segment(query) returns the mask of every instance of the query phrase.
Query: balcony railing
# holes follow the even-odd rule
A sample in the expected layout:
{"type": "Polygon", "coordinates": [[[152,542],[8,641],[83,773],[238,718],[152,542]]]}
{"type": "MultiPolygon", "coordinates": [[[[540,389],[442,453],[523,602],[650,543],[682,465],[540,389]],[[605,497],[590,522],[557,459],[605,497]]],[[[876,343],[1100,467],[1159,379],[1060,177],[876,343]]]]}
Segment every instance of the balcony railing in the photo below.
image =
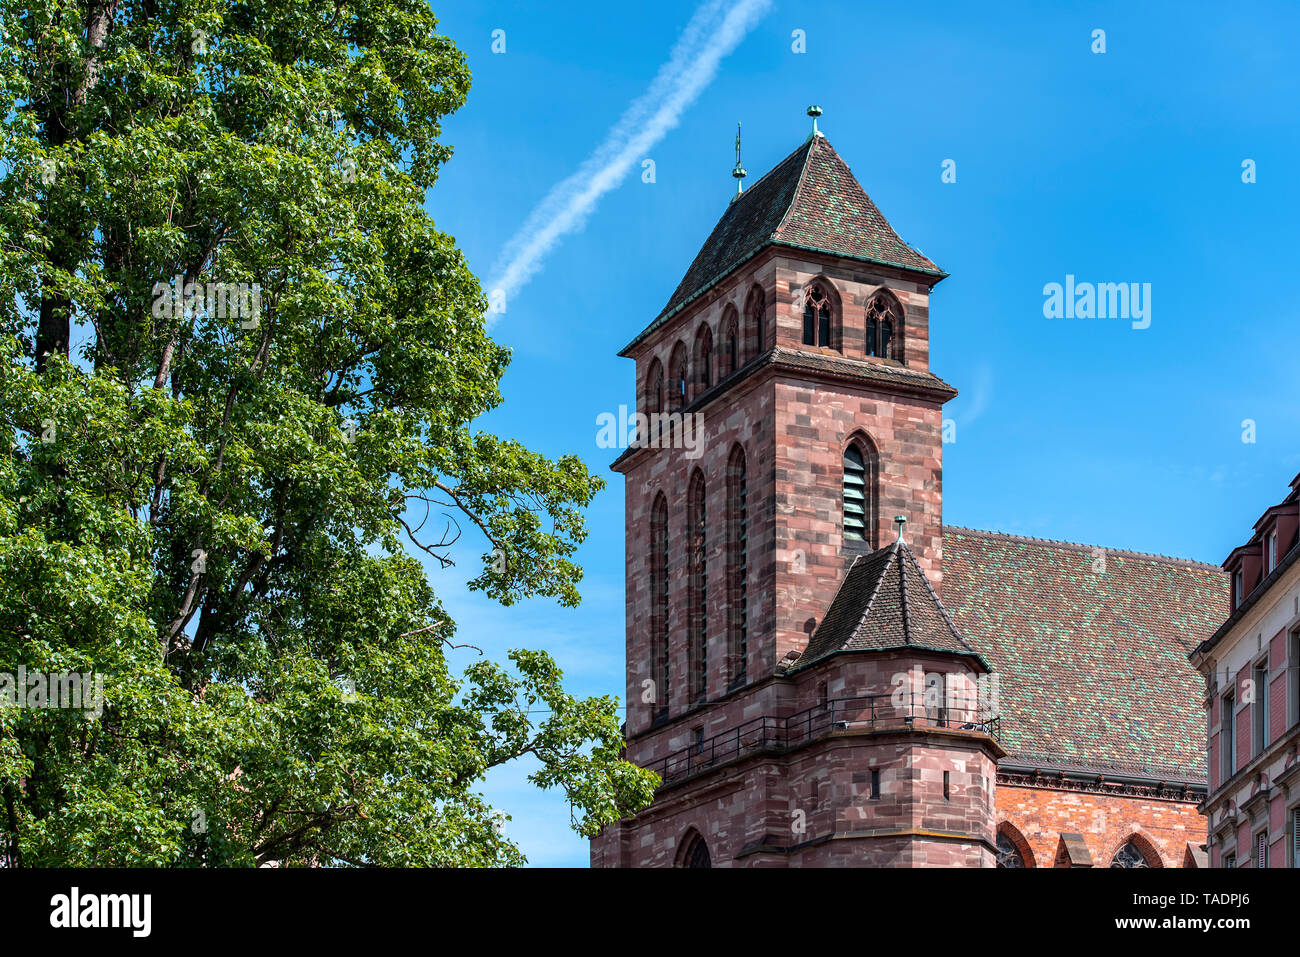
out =
{"type": "Polygon", "coordinates": [[[888,694],[830,700],[785,717],[767,715],[755,718],[683,748],[646,766],[660,775],[665,785],[750,753],[790,749],[840,731],[870,731],[924,727],[955,729],[985,733],[997,740],[1000,730],[1000,718],[983,707],[976,696],[955,699],[950,694],[942,704],[936,704],[933,696],[917,693],[900,696],[888,694]]]}

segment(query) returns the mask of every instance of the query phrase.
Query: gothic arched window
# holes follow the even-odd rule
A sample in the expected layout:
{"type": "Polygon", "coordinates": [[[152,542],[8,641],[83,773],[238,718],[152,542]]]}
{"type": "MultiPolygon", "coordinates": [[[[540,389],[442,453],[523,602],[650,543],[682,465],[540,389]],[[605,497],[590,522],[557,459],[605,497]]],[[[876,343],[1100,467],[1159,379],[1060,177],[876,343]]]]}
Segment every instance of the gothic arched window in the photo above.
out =
{"type": "Polygon", "coordinates": [[[691,698],[693,702],[703,701],[707,695],[708,664],[707,657],[708,637],[707,633],[708,611],[707,576],[707,526],[705,485],[702,473],[697,470],[692,477],[688,492],[687,524],[688,528],[688,559],[689,577],[688,614],[690,639],[689,663],[691,698]]]}
{"type": "Polygon", "coordinates": [[[1123,844],[1117,851],[1110,865],[1111,868],[1151,868],[1152,864],[1147,855],[1131,838],[1123,844]]]}
{"type": "Polygon", "coordinates": [[[696,338],[695,359],[696,379],[700,392],[707,390],[713,383],[712,377],[713,355],[713,335],[709,327],[705,324],[700,330],[696,338]]]}
{"type": "Polygon", "coordinates": [[[651,414],[664,411],[664,383],[663,368],[659,360],[655,359],[651,364],[646,379],[646,411],[651,414]]]}
{"type": "Polygon", "coordinates": [[[740,334],[738,318],[734,310],[730,308],[728,316],[724,318],[723,327],[724,333],[721,376],[731,375],[739,368],[740,360],[740,334]]]}
{"type": "Polygon", "coordinates": [[[738,444],[733,450],[728,464],[727,479],[728,579],[728,603],[730,610],[730,629],[728,644],[729,671],[732,685],[743,684],[747,674],[748,640],[747,552],[748,538],[747,484],[745,455],[738,444]]]}
{"type": "Polygon", "coordinates": [[[859,541],[873,544],[875,525],[875,452],[862,441],[855,440],[846,447],[843,456],[843,532],[845,542],[859,541]]]}
{"type": "Polygon", "coordinates": [[[1007,833],[999,831],[996,844],[997,852],[997,859],[996,868],[1025,868],[1024,859],[1018,847],[1007,833]]]}
{"type": "Polygon", "coordinates": [[[651,588],[653,605],[651,619],[651,666],[654,696],[653,717],[657,720],[667,716],[669,701],[669,596],[668,563],[669,559],[668,512],[666,499],[661,492],[656,498],[652,509],[650,542],[651,556],[651,588]]]}
{"type": "Polygon", "coordinates": [[[679,859],[679,866],[685,868],[711,868],[711,860],[707,845],[698,832],[692,832],[679,859]]]}
{"type": "Polygon", "coordinates": [[[823,287],[815,283],[808,286],[805,295],[803,341],[804,345],[831,346],[832,304],[823,287]]]}
{"type": "Polygon", "coordinates": [[[866,355],[902,361],[902,311],[896,300],[884,293],[877,293],[868,304],[866,312],[865,345],[866,355]]]}
{"type": "Polygon", "coordinates": [[[674,348],[670,361],[669,382],[671,394],[671,402],[673,410],[681,409],[687,402],[688,371],[687,352],[685,345],[679,341],[674,348]]]}

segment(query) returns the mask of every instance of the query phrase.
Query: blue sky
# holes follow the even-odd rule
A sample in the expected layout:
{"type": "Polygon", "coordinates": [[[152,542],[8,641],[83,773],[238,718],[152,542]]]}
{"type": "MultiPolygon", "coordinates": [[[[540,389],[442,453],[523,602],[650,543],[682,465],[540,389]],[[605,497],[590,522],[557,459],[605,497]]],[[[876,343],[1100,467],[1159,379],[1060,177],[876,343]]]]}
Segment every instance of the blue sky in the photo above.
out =
{"type": "MultiPolygon", "coordinates": [[[[772,3],[669,133],[644,154],[655,161],[655,183],[643,183],[640,162],[597,205],[582,230],[562,238],[492,329],[515,354],[502,386],[505,404],[480,424],[553,456],[575,452],[610,483],[590,509],[582,608],[533,601],[505,610],[463,588],[483,543],[467,541],[457,569],[429,571],[462,636],[500,660],[508,647],[543,647],[557,656],[573,693],[623,695],[623,480],[607,469],[615,453],[597,446],[596,416],[633,400],[633,366],[615,353],[659,312],[731,196],[735,123],[744,123],[744,163],[754,181],[808,136],[807,104],[823,106],[822,129],[899,234],[950,273],[931,300],[932,368],[962,392],[944,411],[957,425],[956,441],[945,446],[944,519],[953,524],[1220,562],[1300,469],[1300,408],[1291,398],[1300,346],[1300,300],[1294,268],[1300,137],[1294,117],[1300,94],[1300,10],[1288,4],[1092,3],[1051,10],[1043,4],[772,3]],[[1122,319],[1045,319],[1043,287],[1069,274],[1081,281],[1151,283],[1151,327],[1138,330],[1122,319]],[[945,159],[956,161],[956,183],[940,182],[945,159]],[[1092,53],[1094,29],[1105,30],[1106,53],[1092,53]],[[1257,183],[1241,181],[1245,159],[1255,160],[1257,183]],[[792,52],[794,30],[804,30],[807,53],[792,52]],[[1256,442],[1242,442],[1245,419],[1255,421],[1256,442]]],[[[465,50],[475,80],[467,106],[443,128],[456,153],[427,202],[438,226],[455,237],[486,285],[504,247],[551,188],[575,172],[654,77],[698,5],[499,4],[435,3],[442,30],[465,50]],[[505,54],[492,53],[492,31],[505,30],[505,54]]],[[[564,798],[531,788],[524,765],[493,773],[485,793],[512,816],[506,830],[536,865],[586,866],[587,844],[570,832],[564,798]]]]}

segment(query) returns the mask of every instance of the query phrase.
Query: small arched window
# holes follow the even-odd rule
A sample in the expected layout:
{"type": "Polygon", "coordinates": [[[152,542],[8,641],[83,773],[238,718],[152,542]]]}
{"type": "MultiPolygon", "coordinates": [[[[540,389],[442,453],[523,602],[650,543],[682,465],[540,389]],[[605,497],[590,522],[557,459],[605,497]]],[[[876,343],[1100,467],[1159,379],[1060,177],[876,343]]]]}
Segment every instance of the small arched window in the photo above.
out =
{"type": "Polygon", "coordinates": [[[664,379],[663,368],[659,360],[655,359],[651,364],[646,379],[646,409],[649,414],[664,412],[664,379]]]}
{"type": "Polygon", "coordinates": [[[661,493],[656,498],[652,509],[650,542],[652,607],[651,624],[651,671],[653,683],[653,720],[657,721],[667,717],[670,697],[669,674],[669,588],[668,571],[669,557],[668,512],[666,497],[661,493]]]}
{"type": "Polygon", "coordinates": [[[728,645],[728,666],[732,686],[743,684],[747,675],[748,641],[748,602],[747,585],[748,513],[746,465],[743,449],[738,444],[733,450],[728,465],[727,478],[728,582],[729,628],[728,645]]]}
{"type": "Polygon", "coordinates": [[[688,618],[690,626],[689,667],[692,702],[704,701],[707,695],[708,669],[707,653],[708,649],[707,532],[706,497],[703,474],[697,470],[692,477],[688,490],[687,507],[688,542],[688,618]]]}
{"type": "Polygon", "coordinates": [[[695,360],[696,380],[700,393],[711,387],[713,383],[712,375],[713,371],[713,337],[711,329],[705,324],[700,330],[696,338],[695,360]]]}
{"type": "Polygon", "coordinates": [[[902,361],[902,311],[896,300],[884,293],[878,293],[869,301],[866,312],[865,347],[866,355],[902,361]]]}
{"type": "Polygon", "coordinates": [[[692,831],[686,842],[681,853],[678,866],[685,868],[711,868],[711,860],[707,844],[698,832],[692,831]]]}
{"type": "Polygon", "coordinates": [[[843,535],[846,543],[859,542],[874,544],[875,522],[875,452],[862,441],[855,440],[846,447],[843,456],[843,535]]]}
{"type": "Polygon", "coordinates": [[[1153,866],[1148,856],[1135,840],[1130,839],[1119,848],[1114,856],[1110,865],[1111,868],[1149,868],[1153,866]]]}
{"type": "Polygon", "coordinates": [[[997,868],[1025,868],[1024,859],[1018,847],[1008,834],[1000,830],[997,835],[996,847],[997,851],[997,868]]]}
{"type": "Polygon", "coordinates": [[[734,314],[724,322],[724,339],[722,361],[722,374],[728,376],[735,373],[739,366],[740,357],[739,326],[738,320],[734,314]]]}
{"type": "Polygon", "coordinates": [[[805,295],[805,302],[803,336],[803,344],[827,347],[831,345],[832,304],[823,287],[815,283],[808,286],[805,295]]]}
{"type": "Polygon", "coordinates": [[[669,380],[673,410],[681,409],[687,402],[688,372],[687,351],[684,343],[678,342],[674,348],[670,362],[669,380]]]}

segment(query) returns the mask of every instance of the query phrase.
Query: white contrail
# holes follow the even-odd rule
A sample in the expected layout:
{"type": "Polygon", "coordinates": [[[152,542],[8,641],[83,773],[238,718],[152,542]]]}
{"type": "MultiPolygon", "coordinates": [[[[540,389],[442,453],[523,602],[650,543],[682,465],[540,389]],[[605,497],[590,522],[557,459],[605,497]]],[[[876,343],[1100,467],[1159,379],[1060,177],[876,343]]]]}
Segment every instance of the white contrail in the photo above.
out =
{"type": "MultiPolygon", "coordinates": [[[[767,10],[772,0],[708,0],[692,17],[649,88],[628,107],[598,147],[576,172],[554,186],[504,248],[487,289],[494,301],[509,301],[541,267],[543,258],[565,234],[580,229],[602,195],[616,186],[635,162],[677,125],[682,114],[713,78],[722,59],[733,50],[767,10]]],[[[497,311],[488,316],[489,326],[500,316],[497,311]]]]}

